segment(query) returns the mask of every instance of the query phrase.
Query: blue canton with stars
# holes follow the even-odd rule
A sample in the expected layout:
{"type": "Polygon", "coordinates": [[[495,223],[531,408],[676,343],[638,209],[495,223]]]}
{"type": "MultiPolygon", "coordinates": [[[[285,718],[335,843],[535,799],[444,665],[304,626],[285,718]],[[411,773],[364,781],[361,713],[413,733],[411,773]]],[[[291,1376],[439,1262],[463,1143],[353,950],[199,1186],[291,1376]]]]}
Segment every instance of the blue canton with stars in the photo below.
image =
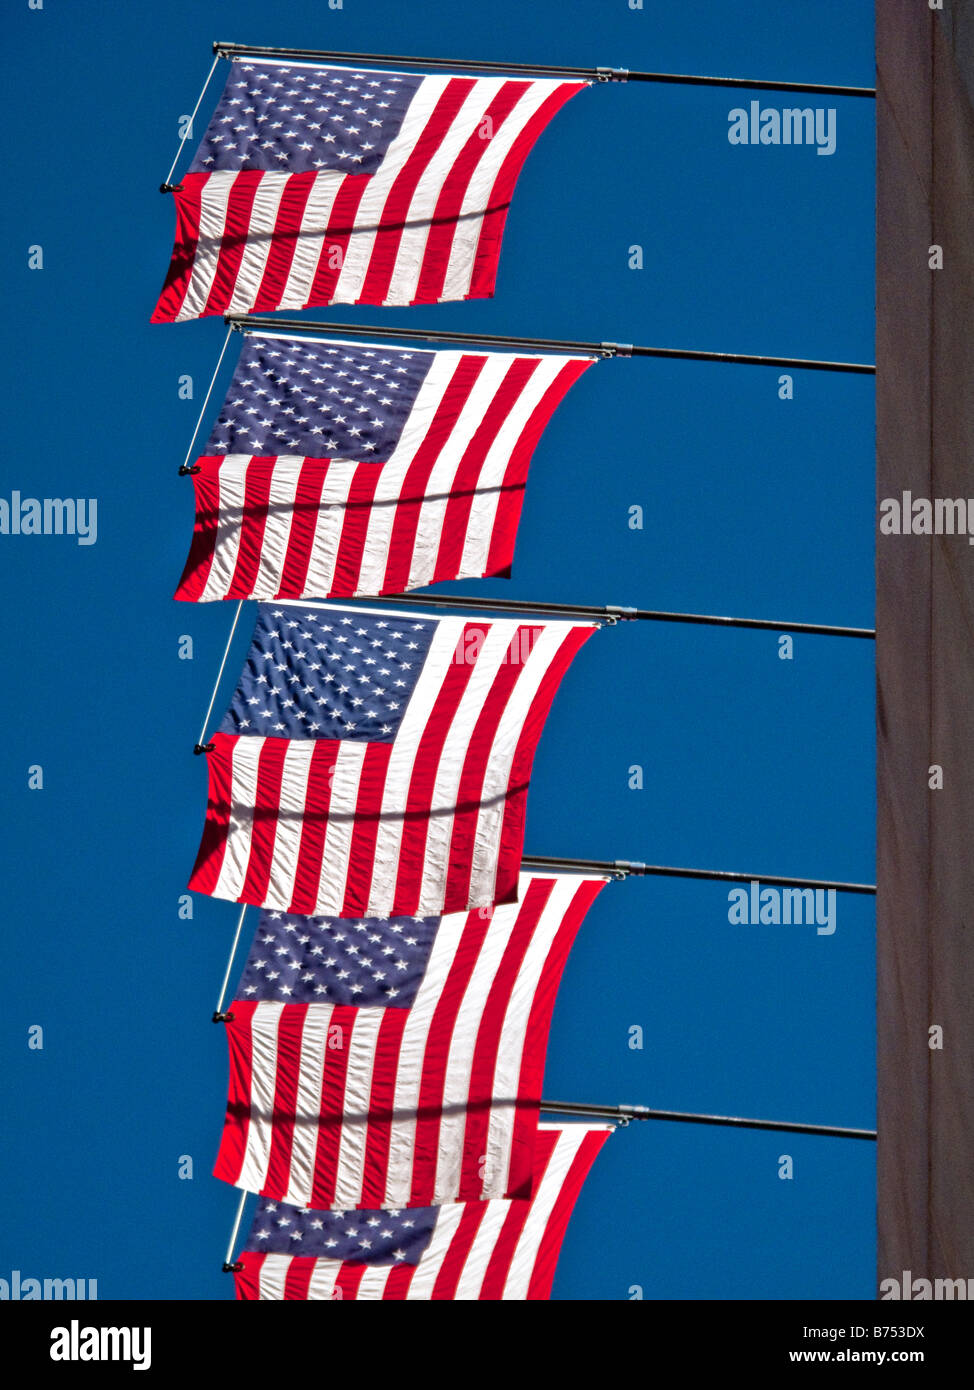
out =
{"type": "Polygon", "coordinates": [[[259,923],[238,988],[238,998],[367,1007],[411,1007],[427,967],[440,918],[409,917],[345,919],[330,917],[309,917],[266,910],[260,914],[259,923]]]}
{"type": "Polygon", "coordinates": [[[435,353],[354,347],[349,344],[247,337],[222,409],[209,437],[206,452],[263,455],[291,454],[384,462],[392,455],[434,358],[435,353]]]}
{"type": "Polygon", "coordinates": [[[233,700],[219,727],[223,733],[305,739],[346,739],[381,742],[393,742],[429,651],[438,621],[388,617],[348,609],[306,610],[260,604],[252,645],[233,700]]]}
{"type": "Polygon", "coordinates": [[[326,1258],[338,1261],[378,1265],[417,1264],[429,1245],[439,1209],[434,1207],[399,1210],[349,1211],[310,1210],[261,1198],[245,1246],[245,1250],[326,1258]]]}
{"type": "Polygon", "coordinates": [[[333,68],[311,68],[236,62],[188,172],[207,173],[222,170],[274,170],[288,174],[329,170],[371,175],[380,167],[390,144],[399,133],[407,109],[423,80],[422,76],[333,68]]]}

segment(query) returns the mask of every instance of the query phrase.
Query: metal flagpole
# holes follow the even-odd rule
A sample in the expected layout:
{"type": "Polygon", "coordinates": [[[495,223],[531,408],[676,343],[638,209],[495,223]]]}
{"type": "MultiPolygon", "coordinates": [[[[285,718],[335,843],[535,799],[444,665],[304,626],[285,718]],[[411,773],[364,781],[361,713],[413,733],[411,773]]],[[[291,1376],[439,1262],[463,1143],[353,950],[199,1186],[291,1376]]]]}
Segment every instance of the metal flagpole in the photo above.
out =
{"type": "Polygon", "coordinates": [[[200,732],[199,740],[194,747],[194,753],[198,755],[210,751],[213,746],[204,743],[205,734],[225,667],[243,605],[243,599],[238,602],[223,656],[200,732]]]}
{"type": "Polygon", "coordinates": [[[207,392],[184,460],[178,471],[179,475],[184,476],[198,472],[198,468],[189,464],[199,432],[222,362],[227,350],[233,330],[231,326],[228,331],[211,378],[207,392]]]}
{"type": "Polygon", "coordinates": [[[177,152],[165,181],[160,186],[160,192],[165,193],[174,191],[174,186],[171,182],[172,177],[186,141],[190,138],[193,128],[193,124],[205,94],[221,56],[223,56],[217,52],[189,121],[186,132],[181,139],[177,152]]]}
{"type": "Polygon", "coordinates": [[[290,319],[277,319],[258,315],[228,314],[223,319],[232,330],[247,331],[321,333],[356,338],[447,343],[499,348],[556,351],[589,354],[606,359],[620,357],[649,357],[846,373],[875,375],[875,364],[748,354],[725,353],[691,349],[664,348],[609,342],[594,342],[468,333],[444,330],[430,331],[290,319]]]}
{"type": "Polygon", "coordinates": [[[843,85],[782,82],[768,80],[636,71],[612,67],[583,68],[566,66],[449,59],[245,45],[216,40],[212,47],[217,57],[247,56],[316,61],[352,62],[356,66],[366,63],[393,64],[462,72],[509,73],[604,82],[638,82],[740,88],[838,96],[875,97],[875,88],[843,85]]]}
{"type": "Polygon", "coordinates": [[[212,1017],[214,1023],[232,1021],[233,1017],[232,1013],[224,1013],[223,1008],[233,962],[238,948],[244,919],[247,909],[247,904],[243,904],[241,908],[234,937],[225,972],[217,1005],[212,1017]]]}
{"type": "Polygon", "coordinates": [[[656,1120],[781,1132],[809,1134],[853,1139],[876,1140],[876,1131],[867,1129],[809,1124],[798,1122],[778,1121],[652,1109],[648,1107],[626,1105],[612,1106],[542,1100],[539,1105],[543,1112],[615,1120],[624,1127],[634,1120],[656,1120]]]}
{"type": "Polygon", "coordinates": [[[233,1262],[233,1252],[238,1236],[246,1199],[249,1194],[246,1190],[242,1190],[233,1227],[227,1249],[226,1257],[222,1267],[224,1272],[239,1272],[242,1266],[233,1262]]]}
{"type": "MultiPolygon", "coordinates": [[[[560,616],[600,620],[612,624],[622,621],[654,621],[869,639],[876,639],[874,629],[764,619],[728,617],[605,605],[580,605],[444,595],[410,595],[383,596],[367,602],[405,606],[452,608],[466,608],[474,610],[560,616]]],[[[362,600],[341,600],[354,604],[362,600]]]]}
{"type": "Polygon", "coordinates": [[[723,882],[756,883],[772,886],[832,890],[864,895],[875,895],[877,887],[873,884],[845,881],[803,878],[786,876],[655,865],[625,860],[606,861],[545,856],[524,856],[521,863],[524,868],[572,872],[591,872],[618,878],[633,876],[651,876],[674,877],[723,882]]]}

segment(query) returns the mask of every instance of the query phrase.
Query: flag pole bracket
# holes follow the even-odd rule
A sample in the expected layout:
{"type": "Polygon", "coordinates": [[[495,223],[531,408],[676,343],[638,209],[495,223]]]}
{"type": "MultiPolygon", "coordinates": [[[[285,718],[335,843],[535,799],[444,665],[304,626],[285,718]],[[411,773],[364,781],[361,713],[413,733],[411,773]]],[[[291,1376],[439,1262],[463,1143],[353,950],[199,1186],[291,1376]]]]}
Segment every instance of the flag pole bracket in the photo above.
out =
{"type": "Polygon", "coordinates": [[[222,1272],[227,1273],[238,1273],[243,1271],[243,1264],[240,1262],[229,1263],[231,1262],[224,1262],[222,1266],[222,1272]]]}
{"type": "Polygon", "coordinates": [[[197,475],[202,471],[199,465],[189,465],[183,464],[178,470],[178,475],[181,476],[197,475]]]}
{"type": "Polygon", "coordinates": [[[220,1023],[228,1023],[234,1021],[235,1016],[232,1011],[220,1012],[222,1011],[214,1011],[211,1021],[215,1024],[220,1023]]]}
{"type": "Polygon", "coordinates": [[[611,82],[628,82],[630,69],[605,67],[599,66],[596,70],[596,79],[598,83],[611,82]]]}
{"type": "Polygon", "coordinates": [[[163,183],[159,185],[159,192],[165,194],[183,190],[183,184],[178,184],[163,183]]]}
{"type": "Polygon", "coordinates": [[[210,753],[214,749],[215,745],[211,742],[206,744],[198,743],[194,745],[193,752],[197,756],[210,753]]]}

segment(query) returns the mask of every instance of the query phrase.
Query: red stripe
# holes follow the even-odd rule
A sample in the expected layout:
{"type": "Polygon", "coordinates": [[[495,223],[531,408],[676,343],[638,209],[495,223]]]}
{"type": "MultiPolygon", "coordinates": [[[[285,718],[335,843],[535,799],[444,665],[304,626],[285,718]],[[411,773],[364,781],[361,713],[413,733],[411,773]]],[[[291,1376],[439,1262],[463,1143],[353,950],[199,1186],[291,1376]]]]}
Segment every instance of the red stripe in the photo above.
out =
{"type": "MultiPolygon", "coordinates": [[[[473,673],[474,663],[453,659],[445,674],[424,728],[417,748],[406,799],[405,812],[399,851],[393,915],[413,915],[417,912],[423,884],[426,847],[432,811],[434,790],[444,745],[464,693],[473,673]]],[[[466,638],[473,625],[467,624],[461,637],[459,649],[466,650],[466,638]]],[[[466,905],[465,898],[462,907],[444,906],[444,911],[462,910],[466,905]]]]}
{"type": "Polygon", "coordinates": [[[375,870],[375,850],[378,833],[385,782],[393,747],[392,743],[368,742],[360,775],[357,800],[353,816],[352,831],[346,863],[346,881],[341,916],[345,918],[367,914],[372,895],[375,870]]]}
{"type": "Polygon", "coordinates": [[[303,1027],[308,1008],[308,1004],[285,1004],[278,1021],[277,1038],[275,1084],[271,1130],[271,1142],[264,1189],[273,1192],[287,1192],[290,1186],[290,1170],[297,1105],[297,1095],[301,1058],[303,1027]]]}
{"type": "Polygon", "coordinates": [[[174,599],[198,602],[204,590],[212,562],[218,530],[219,514],[219,471],[223,462],[222,457],[202,456],[195,461],[201,471],[193,476],[195,499],[195,513],[194,532],[189,554],[174,599]]]}
{"type": "Polygon", "coordinates": [[[392,1268],[386,1281],[382,1296],[382,1301],[406,1300],[415,1272],[416,1266],[405,1264],[399,1264],[392,1268]]]}
{"type": "Polygon", "coordinates": [[[380,593],[401,593],[408,583],[421,509],[427,492],[430,475],[454,428],[487,359],[483,356],[464,354],[460,358],[453,375],[443,394],[429,428],[408,468],[401,487],[390,538],[386,569],[380,593]]]}
{"type": "Polygon", "coordinates": [[[522,855],[527,794],[535,752],[553,699],[562,678],[575,655],[596,629],[574,628],[564,639],[559,650],[542,679],[522,728],[512,764],[498,852],[498,874],[495,889],[496,901],[508,901],[511,894],[516,894],[520,860],[522,855]]]}
{"type": "Polygon", "coordinates": [[[250,847],[245,880],[237,901],[259,904],[264,902],[268,888],[280,808],[284,763],[291,740],[267,737],[264,741],[258,759],[256,793],[250,837],[250,847]]]}
{"type": "Polygon", "coordinates": [[[268,512],[271,483],[273,474],[274,456],[254,456],[246,466],[243,513],[237,541],[237,558],[227,594],[228,598],[248,598],[253,592],[259,569],[268,512]]]}
{"type": "Polygon", "coordinates": [[[358,208],[371,177],[367,175],[348,175],[344,179],[333,205],[309,296],[304,307],[324,306],[331,303],[354,227],[358,208]]]}
{"type": "Polygon", "coordinates": [[[255,1252],[245,1251],[240,1254],[237,1261],[243,1268],[234,1274],[235,1292],[237,1301],[255,1301],[259,1299],[260,1273],[267,1254],[263,1252],[255,1252]]]}
{"type": "Polygon", "coordinates": [[[378,219],[379,227],[375,235],[371,257],[358,303],[382,304],[387,297],[404,229],[409,216],[412,199],[420,179],[453,125],[454,120],[475,82],[473,78],[451,78],[443,91],[400,172],[396,177],[378,219]]]}
{"type": "Polygon", "coordinates": [[[301,816],[301,833],[289,911],[313,915],[316,909],[328,822],[333,774],[341,748],[341,740],[314,740],[310,759],[308,779],[301,816]]]}
{"type": "Polygon", "coordinates": [[[498,390],[489,403],[461,460],[451,487],[451,495],[444,512],[439,552],[432,582],[458,577],[467,534],[470,513],[476,490],[481,483],[486,458],[501,428],[539,364],[539,359],[530,359],[517,359],[510,365],[498,390]]]}
{"type": "Polygon", "coordinates": [[[506,157],[489,196],[476,253],[470,289],[465,298],[491,297],[494,292],[501,244],[508,208],[525,159],[542,131],[560,108],[587,84],[564,83],[559,85],[541,105],[517,137],[506,157]]]}
{"type": "Polygon", "coordinates": [[[452,1301],[488,1204],[481,1202],[463,1204],[462,1216],[434,1283],[430,1298],[437,1301],[452,1301]]]}
{"type": "Polygon", "coordinates": [[[356,467],[344,511],[341,533],[331,587],[327,596],[349,597],[356,594],[364,553],[374,496],[381,476],[381,465],[365,463],[356,467]]]}
{"type": "Polygon", "coordinates": [[[254,199],[264,171],[244,170],[236,175],[228,197],[226,213],[220,244],[217,268],[207,300],[199,317],[225,312],[230,303],[247,242],[254,199]]]}
{"type": "MultiPolygon", "coordinates": [[[[553,886],[552,880],[533,880],[521,905],[483,1008],[474,1049],[469,1085],[469,1102],[466,1118],[460,1183],[457,1195],[459,1200],[479,1200],[498,1194],[487,1191],[479,1170],[486,1153],[492,1102],[496,1096],[495,1075],[503,1025],[525,957],[553,886]]],[[[533,1169],[533,1142],[522,1142],[530,1137],[521,1128],[521,1142],[511,1153],[508,1185],[503,1195],[507,1197],[530,1197],[533,1169]]],[[[522,1100],[530,1101],[531,1097],[524,1097],[518,1087],[515,1115],[522,1115],[522,1100]]],[[[533,1107],[535,1126],[538,1118],[537,1108],[533,1107]]],[[[510,1100],[509,1095],[497,1099],[510,1100]]]]}
{"type": "Polygon", "coordinates": [[[560,1190],[547,1224],[536,1255],[527,1295],[527,1300],[540,1301],[549,1300],[558,1258],[570,1216],[585,1179],[609,1132],[592,1131],[585,1136],[560,1190]]]}
{"type": "Polygon", "coordinates": [[[236,737],[215,732],[212,736],[213,750],[207,755],[208,789],[208,804],[201,842],[188,887],[201,893],[212,894],[219,878],[225,854],[230,820],[232,781],[232,760],[236,737]]]}
{"type": "Polygon", "coordinates": [[[303,458],[294,493],[294,499],[290,506],[291,520],[284,562],[277,580],[279,587],[275,598],[298,598],[303,596],[321,507],[321,495],[330,466],[329,460],[303,458]]]}
{"type": "Polygon", "coordinates": [[[490,140],[483,137],[480,132],[484,121],[489,119],[494,136],[519,99],[528,91],[530,83],[511,81],[505,83],[493,97],[475,131],[471,134],[453,165],[439,195],[428,237],[414,303],[438,303],[442,293],[458,222],[470,181],[478,165],[490,149],[490,140]]]}
{"type": "Polygon", "coordinates": [[[293,1257],[290,1262],[285,1279],[283,1298],[287,1301],[307,1301],[311,1279],[315,1270],[316,1260],[310,1257],[293,1257]]]}
{"type": "Polygon", "coordinates": [[[161,294],[150,320],[155,323],[175,321],[183,305],[190,283],[199,238],[202,194],[210,175],[203,173],[183,175],[181,190],[173,194],[176,212],[176,225],[172,257],[161,294]]]}
{"type": "Polygon", "coordinates": [[[428,1031],[421,1074],[415,1129],[410,1205],[430,1205],[434,1196],[445,1079],[451,1043],[458,1013],[489,928],[489,916],[470,912],[464,925],[454,958],[435,1007],[428,1031]]]}
{"type": "Polygon", "coordinates": [[[404,1030],[409,1017],[409,1009],[388,1007],[383,1012],[375,1048],[371,1090],[368,1108],[369,1117],[364,1159],[361,1204],[363,1208],[381,1209],[385,1203],[396,1084],[398,1075],[400,1050],[404,1030]]]}
{"type": "MultiPolygon", "coordinates": [[[[507,650],[507,657],[496,673],[467,748],[459,784],[452,831],[447,878],[448,903],[469,902],[478,819],[482,804],[483,785],[496,732],[534,642],[543,630],[543,625],[522,624],[517,627],[507,650]]],[[[503,864],[498,866],[497,883],[501,892],[495,892],[494,902],[516,901],[521,846],[510,846],[503,864]]]]}
{"type": "Polygon", "coordinates": [[[228,1096],[223,1132],[213,1176],[234,1185],[240,1177],[246,1153],[250,1117],[252,1086],[252,1045],[251,1030],[256,1001],[244,1001],[234,1000],[230,1010],[234,1018],[225,1024],[229,1055],[229,1073],[228,1096]]]}
{"type": "Polygon", "coordinates": [[[260,286],[255,297],[252,313],[278,309],[295,254],[307,202],[317,176],[314,170],[289,175],[279,205],[269,252],[260,286]]]}
{"type": "Polygon", "coordinates": [[[517,1110],[512,1138],[512,1167],[516,1160],[523,1172],[526,1162],[524,1155],[530,1155],[530,1163],[534,1163],[533,1150],[537,1137],[538,1107],[540,1103],[551,1019],[555,1001],[568,955],[589,908],[604,886],[604,881],[586,880],[579,884],[565,913],[543,967],[533,1000],[525,1035],[517,1092],[519,1097],[530,1102],[530,1106],[517,1110]]]}
{"type": "Polygon", "coordinates": [[[323,1075],[310,1207],[330,1208],[334,1200],[345,1100],[346,1078],[355,1022],[359,1010],[348,1006],[334,1006],[326,1036],[323,1075]],[[340,1040],[341,1047],[333,1046],[333,1039],[340,1040]]]}
{"type": "Polygon", "coordinates": [[[337,1299],[345,1299],[352,1300],[356,1299],[359,1288],[368,1266],[364,1264],[343,1263],[339,1268],[335,1283],[333,1297],[337,1299]]]}
{"type": "Polygon", "coordinates": [[[530,461],[539,438],[555,410],[572,385],[592,363],[587,361],[565,363],[534,409],[512,452],[501,488],[485,570],[487,576],[510,574],[530,461]]]}

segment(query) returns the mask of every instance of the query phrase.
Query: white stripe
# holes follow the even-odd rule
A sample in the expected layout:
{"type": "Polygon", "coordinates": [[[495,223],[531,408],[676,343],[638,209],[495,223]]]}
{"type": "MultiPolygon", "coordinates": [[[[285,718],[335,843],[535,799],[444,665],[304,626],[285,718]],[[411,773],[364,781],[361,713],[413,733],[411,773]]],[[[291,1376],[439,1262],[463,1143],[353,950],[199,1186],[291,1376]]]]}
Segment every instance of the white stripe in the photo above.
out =
{"type": "MultiPolygon", "coordinates": [[[[399,877],[399,854],[404,826],[404,815],[415,759],[432,711],[452,662],[453,656],[465,624],[465,619],[449,617],[438,620],[427,656],[392,747],[385,783],[373,865],[372,895],[365,915],[386,916],[390,914],[399,877]]],[[[442,907],[442,891],[439,904],[433,907],[419,907],[417,915],[438,915],[442,907]]],[[[403,626],[414,620],[413,615],[400,612],[395,616],[403,626]]],[[[445,863],[441,868],[441,875],[446,873],[445,863]]]]}
{"type": "Polygon", "coordinates": [[[487,1202],[485,1211],[459,1275],[452,1301],[475,1301],[480,1299],[485,1275],[510,1210],[510,1203],[501,1199],[487,1202]]]}
{"type": "Polygon", "coordinates": [[[386,1011],[382,1008],[362,1008],[356,1014],[349,1051],[342,1113],[340,1123],[340,1143],[336,1171],[336,1183],[333,1207],[338,1210],[346,1210],[361,1205],[372,1081],[379,1033],[386,1011]]]}
{"type": "MultiPolygon", "coordinates": [[[[486,361],[454,426],[447,446],[438,456],[427,487],[427,499],[422,505],[407,588],[416,588],[431,582],[437,564],[446,509],[463,456],[477,432],[516,358],[491,355],[486,361]]],[[[503,479],[507,460],[498,468],[495,451],[491,450],[488,458],[495,456],[494,470],[496,478],[487,477],[482,464],[474,483],[474,487],[495,486],[503,479]]],[[[489,534],[478,539],[485,553],[490,541],[489,534]]],[[[470,530],[468,522],[467,537],[469,541],[470,530]]]]}
{"type": "MultiPolygon", "coordinates": [[[[443,139],[420,178],[414,191],[406,218],[408,224],[403,230],[399,244],[386,302],[408,304],[414,299],[425,261],[427,244],[433,229],[432,221],[441,192],[456,162],[468,141],[475,136],[491,103],[505,83],[504,79],[478,79],[470,88],[443,139]]],[[[491,142],[481,141],[486,147],[491,142]]]]}
{"type": "Polygon", "coordinates": [[[226,456],[221,462],[217,475],[219,492],[217,532],[211,564],[201,596],[201,602],[223,599],[229,592],[239,554],[245,507],[246,470],[251,456],[234,454],[226,456]]]}
{"type": "Polygon", "coordinates": [[[309,304],[325,237],[336,199],[345,181],[345,174],[339,170],[320,172],[316,174],[303,214],[290,268],[276,308],[303,308],[309,304]]]}
{"type": "Polygon", "coordinates": [[[518,137],[537,111],[553,92],[566,84],[555,80],[535,80],[530,83],[487,146],[469,181],[455,228],[449,263],[439,301],[462,299],[469,293],[483,221],[483,214],[490,208],[493,189],[503,163],[518,137]]]}
{"type": "MultiPolygon", "coordinates": [[[[442,910],[444,887],[449,864],[461,775],[476,723],[489,699],[495,679],[504,666],[508,650],[521,625],[517,619],[492,620],[487,626],[487,633],[442,748],[431,802],[433,811],[428,824],[423,866],[423,893],[418,911],[423,914],[442,910]]],[[[499,849],[500,818],[484,819],[485,825],[495,833],[489,845],[481,843],[479,829],[484,814],[482,806],[477,821],[478,847],[495,865],[499,849]]],[[[494,900],[494,883],[492,878],[488,888],[485,877],[482,892],[472,878],[467,907],[490,906],[494,900]]],[[[489,787],[485,776],[483,796],[506,795],[507,780],[503,768],[489,787]]],[[[501,724],[512,705],[526,709],[517,699],[524,672],[519,672],[512,692],[508,696],[501,724]]]]}
{"type": "Polygon", "coordinates": [[[302,1206],[310,1202],[313,1189],[314,1165],[319,1129],[325,1063],[329,1055],[327,1044],[333,1013],[331,1005],[311,1005],[307,1010],[303,1025],[298,1080],[295,1097],[295,1123],[293,1129],[290,1166],[289,1201],[302,1206]]]}
{"type": "Polygon", "coordinates": [[[260,1265],[258,1292],[260,1301],[283,1301],[284,1297],[287,1273],[290,1265],[290,1256],[281,1255],[268,1255],[260,1265]]]}
{"type": "Polygon", "coordinates": [[[362,770],[368,746],[364,741],[341,740],[333,770],[334,774],[315,909],[315,914],[340,916],[346,892],[350,847],[354,826],[354,813],[362,770]]]}
{"type": "Polygon", "coordinates": [[[562,1130],[542,1178],[530,1203],[529,1211],[516,1244],[505,1283],[502,1298],[506,1301],[526,1300],[537,1259],[554,1207],[560,1195],[570,1168],[585,1138],[592,1129],[603,1129],[607,1126],[566,1125],[562,1130]]]}
{"type": "Polygon", "coordinates": [[[427,1248],[417,1264],[406,1295],[406,1301],[422,1301],[430,1299],[439,1273],[448,1254],[461,1222],[464,1210],[463,1203],[450,1206],[441,1207],[437,1213],[434,1228],[427,1248]]]}
{"type": "Polygon", "coordinates": [[[254,198],[247,226],[244,249],[233,290],[225,312],[239,313],[248,311],[255,302],[269,257],[280,204],[286,188],[288,175],[274,172],[262,176],[254,198]]]}
{"type": "Polygon", "coordinates": [[[427,966],[403,1030],[393,1096],[393,1105],[397,1118],[391,1129],[384,1203],[390,1207],[404,1205],[410,1198],[415,1157],[416,1115],[422,1086],[426,1050],[434,1014],[454,965],[457,950],[464,934],[468,915],[461,913],[443,916],[437,929],[427,966]]]}
{"type": "Polygon", "coordinates": [[[277,1034],[284,1005],[274,1002],[260,1002],[253,1013],[250,1025],[251,1055],[252,1059],[248,1125],[246,1149],[240,1174],[235,1185],[249,1191],[260,1192],[264,1187],[274,1129],[273,1118],[277,1068],[277,1034]]]}
{"type": "Polygon", "coordinates": [[[298,456],[279,456],[273,466],[268,494],[268,505],[257,571],[251,591],[257,597],[272,597],[280,587],[280,578],[286,560],[289,540],[295,513],[296,490],[303,460],[298,456]]]}
{"type": "Polygon", "coordinates": [[[225,230],[229,197],[237,176],[237,171],[218,171],[208,175],[201,191],[199,229],[192,270],[185,298],[176,318],[177,322],[199,317],[206,305],[216,274],[223,235],[225,230]]]}
{"type": "Polygon", "coordinates": [[[338,553],[346,514],[346,507],[358,464],[329,461],[329,467],[322,490],[311,549],[310,560],[304,586],[306,592],[313,595],[329,595],[334,582],[338,553]]]}
{"type": "Polygon", "coordinates": [[[294,890],[308,795],[308,781],[316,740],[284,739],[285,748],[277,810],[273,818],[275,832],[268,878],[264,901],[274,906],[286,906],[290,901],[294,890]]]}
{"type": "MultiPolygon", "coordinates": [[[[460,1187],[463,1162],[465,1157],[464,1134],[469,1113],[471,1078],[478,1033],[490,992],[520,913],[517,905],[496,909],[493,913],[480,951],[459,1008],[450,1041],[444,1081],[443,1110],[440,1122],[433,1204],[456,1200],[460,1187]]],[[[507,1180],[498,1182],[498,1166],[495,1162],[486,1172],[482,1186],[481,1197],[504,1196],[507,1180]]],[[[476,1155],[476,1164],[480,1167],[480,1155],[476,1155]]],[[[509,1097],[500,1097],[501,1105],[509,1097]]],[[[506,1180],[506,1171],[499,1175],[506,1180]]]]}
{"type": "Polygon", "coordinates": [[[482,576],[486,569],[503,482],[515,450],[518,446],[532,414],[553,382],[557,379],[565,365],[564,360],[552,358],[538,365],[524,386],[504,420],[484,460],[477,491],[472,500],[458,578],[482,576]]]}
{"type": "MultiPolygon", "coordinates": [[[[577,892],[586,880],[580,878],[574,881],[565,879],[556,883],[550,893],[526,949],[506,1007],[498,1044],[490,1094],[496,1097],[512,1097],[519,1095],[519,1082],[529,1020],[541,982],[548,974],[548,959],[554,943],[577,892]]],[[[513,1106],[492,1105],[489,1113],[486,1146],[486,1172],[492,1181],[489,1188],[485,1185],[483,1196],[490,1196],[508,1191],[511,1179],[510,1171],[516,1112],[513,1106]]],[[[530,884],[530,877],[522,875],[518,892],[522,902],[530,884]]]]}
{"type": "Polygon", "coordinates": [[[307,1297],[309,1301],[332,1301],[335,1297],[337,1278],[341,1268],[341,1262],[322,1259],[317,1259],[314,1268],[308,1287],[307,1297]]]}
{"type": "Polygon", "coordinates": [[[355,218],[355,231],[349,236],[343,266],[332,295],[332,303],[355,303],[359,297],[370,265],[378,227],[381,223],[386,203],[394,183],[423,134],[440,97],[451,81],[450,77],[437,76],[425,78],[407,107],[400,130],[389,146],[382,163],[369,182],[358,207],[355,218]]]}
{"type": "MultiPolygon", "coordinates": [[[[434,353],[434,360],[417,394],[398,441],[389,459],[382,467],[382,475],[376,490],[376,500],[387,504],[400,498],[407,473],[430,428],[463,354],[451,351],[434,353]]],[[[373,509],[370,519],[363,563],[359,578],[359,592],[366,594],[378,592],[383,580],[389,555],[389,544],[396,517],[396,506],[383,505],[373,509]]]]}
{"type": "Polygon", "coordinates": [[[265,740],[260,737],[241,736],[231,746],[231,781],[229,823],[225,831],[225,847],[219,875],[211,896],[237,900],[246,878],[252,839],[259,759],[265,740]]]}

